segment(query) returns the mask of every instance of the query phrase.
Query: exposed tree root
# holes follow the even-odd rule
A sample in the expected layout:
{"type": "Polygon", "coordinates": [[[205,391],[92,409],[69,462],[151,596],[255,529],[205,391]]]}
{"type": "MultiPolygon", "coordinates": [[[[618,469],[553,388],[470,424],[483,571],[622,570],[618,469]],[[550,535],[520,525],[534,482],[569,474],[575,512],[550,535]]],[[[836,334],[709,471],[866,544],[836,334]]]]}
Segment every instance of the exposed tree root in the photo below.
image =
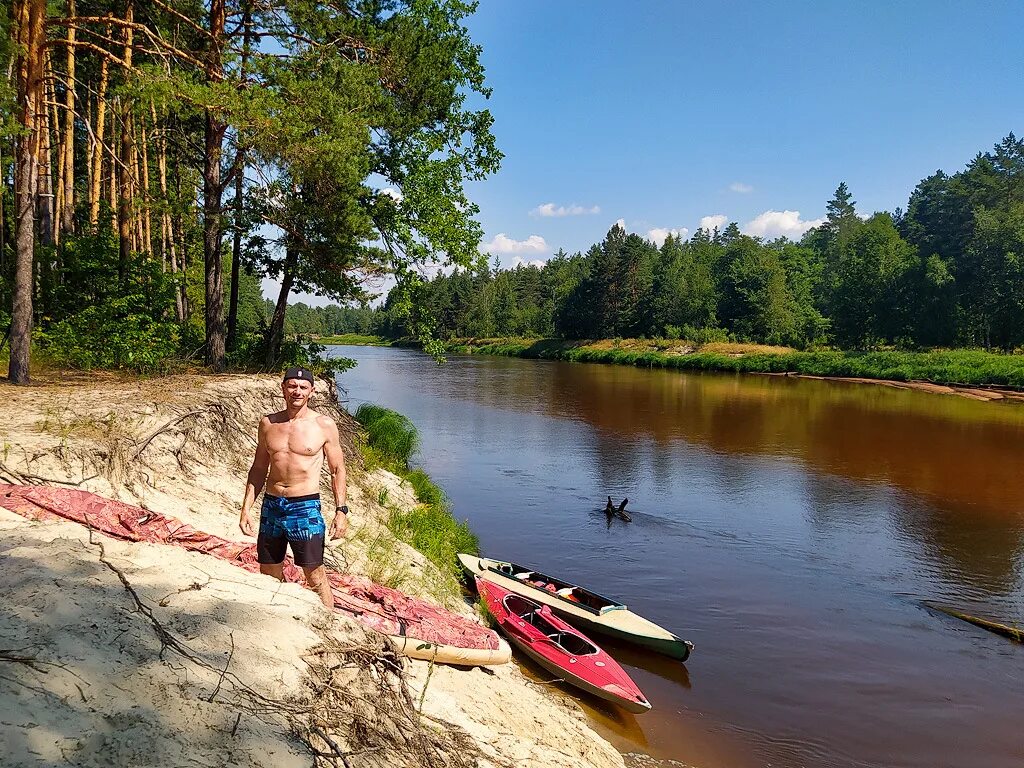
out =
{"type": "Polygon", "coordinates": [[[146,437],[133,452],[132,458],[137,459],[141,454],[157,436],[166,432],[171,428],[187,418],[205,413],[204,410],[194,410],[181,415],[169,421],[146,437]]]}
{"type": "Polygon", "coordinates": [[[17,471],[0,461],[0,480],[22,485],[35,485],[52,484],[63,485],[71,487],[79,487],[85,482],[99,476],[98,473],[77,482],[72,482],[67,480],[56,478],[50,478],[28,473],[17,471]]]}

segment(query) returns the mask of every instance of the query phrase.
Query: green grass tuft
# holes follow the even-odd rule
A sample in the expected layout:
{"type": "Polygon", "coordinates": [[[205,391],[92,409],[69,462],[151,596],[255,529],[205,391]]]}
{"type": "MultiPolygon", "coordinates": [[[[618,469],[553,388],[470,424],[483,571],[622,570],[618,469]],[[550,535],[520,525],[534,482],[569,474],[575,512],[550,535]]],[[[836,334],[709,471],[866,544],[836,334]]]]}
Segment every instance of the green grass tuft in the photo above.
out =
{"type": "Polygon", "coordinates": [[[372,452],[370,459],[401,475],[407,469],[409,460],[419,446],[419,434],[412,422],[406,417],[392,410],[376,405],[367,403],[360,406],[354,416],[365,427],[367,434],[367,444],[372,452]]]}
{"type": "Polygon", "coordinates": [[[407,542],[423,554],[441,570],[455,578],[459,576],[459,565],[456,556],[459,552],[479,554],[479,541],[466,522],[455,520],[446,506],[422,505],[405,513],[393,508],[388,519],[388,527],[398,537],[407,542]]]}
{"type": "Polygon", "coordinates": [[[450,505],[442,490],[430,480],[429,476],[420,468],[405,474],[405,478],[411,483],[421,505],[408,512],[402,512],[393,508],[388,521],[389,528],[397,536],[413,546],[444,572],[458,578],[460,571],[456,555],[460,552],[479,554],[479,541],[466,522],[456,520],[451,513],[450,505]]]}
{"type": "Polygon", "coordinates": [[[495,629],[499,626],[496,618],[490,610],[485,600],[481,597],[475,605],[478,614],[484,624],[489,627],[495,629]]]}
{"type": "Polygon", "coordinates": [[[417,498],[421,503],[432,506],[446,506],[446,500],[441,488],[432,482],[428,475],[421,469],[415,469],[407,473],[405,477],[413,487],[417,498]]]}

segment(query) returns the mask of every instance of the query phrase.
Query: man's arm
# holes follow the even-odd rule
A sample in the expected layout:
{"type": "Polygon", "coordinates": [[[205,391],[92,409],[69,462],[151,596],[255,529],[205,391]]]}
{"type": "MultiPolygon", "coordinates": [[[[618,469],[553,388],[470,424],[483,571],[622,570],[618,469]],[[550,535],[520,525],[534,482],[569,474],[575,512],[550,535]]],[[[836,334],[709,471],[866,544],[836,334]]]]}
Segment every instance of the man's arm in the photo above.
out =
{"type": "Polygon", "coordinates": [[[254,459],[247,476],[247,481],[241,509],[239,524],[241,531],[247,535],[254,535],[256,530],[250,515],[250,509],[256,497],[264,488],[270,464],[271,458],[267,443],[266,433],[270,422],[265,416],[259,423],[257,443],[254,459]]]}
{"type": "MultiPolygon", "coordinates": [[[[326,423],[324,427],[326,438],[324,450],[331,476],[331,482],[336,508],[342,507],[346,502],[347,492],[344,453],[340,443],[339,431],[335,422],[329,418],[325,418],[326,423]]],[[[329,537],[333,539],[342,537],[347,529],[347,515],[338,508],[331,526],[329,537]]]]}

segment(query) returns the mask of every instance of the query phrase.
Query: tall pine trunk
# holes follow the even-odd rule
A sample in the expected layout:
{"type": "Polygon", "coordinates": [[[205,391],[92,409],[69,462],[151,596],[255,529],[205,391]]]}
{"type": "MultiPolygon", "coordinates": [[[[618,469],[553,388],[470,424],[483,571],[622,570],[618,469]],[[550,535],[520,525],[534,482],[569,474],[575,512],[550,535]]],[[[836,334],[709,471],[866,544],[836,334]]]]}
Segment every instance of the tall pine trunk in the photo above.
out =
{"type": "Polygon", "coordinates": [[[225,330],[223,304],[223,287],[221,253],[221,230],[223,186],[221,180],[221,166],[222,143],[227,126],[208,110],[206,114],[204,180],[204,222],[203,226],[204,246],[205,288],[206,363],[217,372],[225,368],[225,330]]]}
{"type": "MultiPolygon", "coordinates": [[[[240,156],[238,161],[239,164],[235,181],[235,220],[233,234],[231,272],[229,305],[227,331],[227,347],[230,351],[235,349],[237,341],[237,325],[241,246],[242,235],[241,222],[243,203],[243,180],[244,175],[241,165],[243,161],[240,156]]],[[[243,150],[239,149],[239,156],[243,150]]]]}
{"type": "MultiPolygon", "coordinates": [[[[54,244],[59,246],[61,242],[63,201],[65,188],[64,175],[64,143],[61,116],[57,108],[65,106],[57,103],[56,84],[52,83],[46,96],[47,101],[51,102],[52,114],[50,118],[54,136],[54,146],[56,157],[54,197],[55,201],[54,206],[55,219],[54,228],[54,244]]],[[[51,62],[49,76],[51,83],[57,78],[51,62]]]]}
{"type": "Polygon", "coordinates": [[[118,169],[120,182],[117,191],[116,211],[119,247],[118,278],[123,291],[126,284],[132,247],[131,190],[132,183],[130,170],[132,159],[132,151],[130,106],[125,99],[121,114],[121,130],[118,169]]]}
{"type": "MultiPolygon", "coordinates": [[[[61,231],[66,235],[74,231],[74,133],[76,70],[76,57],[75,53],[76,29],[69,25],[67,34],[68,46],[66,64],[67,87],[66,91],[61,165],[63,181],[62,197],[62,206],[58,213],[61,231]]],[[[68,0],[68,15],[73,18],[76,13],[75,0],[68,0]]]]}
{"type": "MultiPolygon", "coordinates": [[[[0,274],[6,274],[6,219],[4,209],[5,187],[5,180],[0,180],[0,274]]],[[[6,305],[7,298],[6,291],[0,289],[0,305],[6,305]]],[[[0,169],[3,169],[3,142],[0,142],[0,169]]],[[[0,349],[2,349],[4,342],[0,342],[0,349]]]]}
{"type": "Polygon", "coordinates": [[[277,363],[280,356],[288,298],[294,279],[294,275],[298,260],[298,249],[289,241],[287,246],[281,287],[273,316],[267,332],[267,338],[265,364],[267,368],[273,368],[277,363]]]}
{"type": "Polygon", "coordinates": [[[136,162],[140,167],[140,176],[138,180],[142,205],[139,215],[140,238],[142,243],[142,250],[151,258],[153,249],[151,191],[150,186],[151,185],[148,146],[149,144],[145,119],[140,116],[139,145],[141,149],[141,155],[137,154],[136,162]]]}
{"type": "MultiPolygon", "coordinates": [[[[94,149],[92,156],[92,173],[89,200],[90,204],[89,226],[95,231],[98,226],[102,184],[106,113],[106,93],[109,81],[109,63],[106,57],[101,57],[100,66],[100,78],[97,94],[97,99],[94,149]]],[[[108,26],[106,34],[109,38],[110,31],[108,26]]]]}
{"type": "MultiPolygon", "coordinates": [[[[230,351],[235,349],[237,341],[238,300],[239,288],[242,230],[241,225],[243,214],[243,198],[245,154],[239,138],[235,166],[235,174],[234,226],[233,235],[230,291],[227,330],[227,347],[230,351]]],[[[246,74],[251,42],[250,28],[251,24],[251,7],[249,2],[245,2],[242,22],[243,28],[243,44],[240,68],[240,79],[244,89],[246,82],[246,74]]]]}
{"type": "MultiPolygon", "coordinates": [[[[228,126],[214,111],[207,109],[205,119],[204,188],[204,220],[203,227],[205,286],[206,363],[217,372],[225,368],[225,334],[221,253],[223,184],[221,180],[221,162],[224,137],[228,126]]],[[[212,0],[210,11],[210,43],[207,78],[218,81],[223,73],[222,49],[225,27],[225,0],[212,0]]]]}
{"type": "Polygon", "coordinates": [[[176,298],[176,303],[180,300],[182,319],[189,318],[191,311],[187,290],[187,274],[189,263],[189,258],[186,244],[180,204],[182,196],[180,165],[180,158],[176,152],[175,159],[174,173],[175,190],[176,210],[173,222],[175,226],[170,229],[172,239],[176,228],[178,239],[178,248],[180,269],[182,273],[182,278],[178,283],[178,292],[176,298]]]}
{"type": "MultiPolygon", "coordinates": [[[[46,77],[50,57],[43,51],[40,64],[42,68],[42,81],[39,105],[36,118],[38,134],[37,187],[37,228],[40,245],[50,247],[54,245],[54,201],[52,171],[51,113],[47,102],[50,101],[51,88],[46,77]]],[[[47,256],[44,272],[48,272],[49,256],[47,256]]]]}
{"type": "MultiPolygon", "coordinates": [[[[132,215],[132,200],[133,186],[132,169],[134,153],[132,119],[132,106],[129,99],[124,99],[120,110],[121,124],[119,163],[120,184],[118,189],[116,206],[119,247],[119,261],[118,270],[119,282],[123,291],[126,285],[127,274],[134,238],[132,215]]],[[[133,28],[127,25],[124,29],[124,42],[123,57],[129,70],[132,63],[133,37],[133,28]]],[[[125,20],[130,23],[133,21],[133,3],[129,1],[125,13],[125,20]]]]}
{"type": "Polygon", "coordinates": [[[32,284],[35,219],[34,212],[39,144],[38,113],[45,108],[42,103],[42,64],[46,0],[15,0],[13,11],[19,49],[17,72],[18,121],[23,132],[16,143],[15,199],[17,223],[15,268],[10,338],[11,348],[8,378],[13,384],[26,384],[30,382],[30,354],[32,323],[32,284]]]}
{"type": "MultiPolygon", "coordinates": [[[[164,205],[161,215],[161,259],[164,270],[169,265],[172,275],[176,275],[179,270],[175,236],[172,216],[167,207],[169,200],[167,174],[167,141],[164,126],[157,128],[158,123],[155,105],[151,100],[151,113],[157,138],[157,165],[160,194],[164,205]]],[[[176,284],[174,289],[175,301],[175,317],[178,323],[184,322],[186,315],[181,287],[176,283],[180,282],[175,278],[176,284]]],[[[184,284],[184,274],[180,283],[184,284]]]]}

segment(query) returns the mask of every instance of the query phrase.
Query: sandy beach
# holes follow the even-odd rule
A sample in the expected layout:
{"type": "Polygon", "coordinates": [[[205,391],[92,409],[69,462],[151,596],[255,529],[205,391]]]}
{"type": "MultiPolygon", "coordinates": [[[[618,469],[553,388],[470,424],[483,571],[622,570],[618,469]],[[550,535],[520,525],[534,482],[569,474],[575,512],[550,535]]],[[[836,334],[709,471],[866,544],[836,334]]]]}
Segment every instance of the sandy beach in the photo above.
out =
{"type": "MultiPolygon", "coordinates": [[[[206,765],[294,766],[337,765],[623,766],[623,758],[588,726],[585,715],[570,698],[527,678],[515,663],[483,670],[447,667],[395,657],[385,638],[344,616],[325,610],[312,592],[243,570],[212,557],[166,545],[117,541],[70,522],[34,523],[0,507],[0,546],[6,566],[0,576],[6,600],[0,611],[0,748],[11,766],[206,765]]],[[[260,415],[281,407],[276,377],[185,376],[139,381],[100,376],[27,388],[0,387],[0,482],[76,487],[172,516],[209,533],[241,541],[236,514],[260,415]]],[[[355,446],[356,424],[322,396],[317,406],[339,421],[349,463],[350,534],[330,547],[329,560],[341,570],[402,583],[403,591],[441,603],[467,617],[476,611],[450,587],[438,589],[438,574],[422,555],[389,534],[381,501],[406,507],[416,503],[411,488],[389,472],[362,469],[355,446]]]]}

